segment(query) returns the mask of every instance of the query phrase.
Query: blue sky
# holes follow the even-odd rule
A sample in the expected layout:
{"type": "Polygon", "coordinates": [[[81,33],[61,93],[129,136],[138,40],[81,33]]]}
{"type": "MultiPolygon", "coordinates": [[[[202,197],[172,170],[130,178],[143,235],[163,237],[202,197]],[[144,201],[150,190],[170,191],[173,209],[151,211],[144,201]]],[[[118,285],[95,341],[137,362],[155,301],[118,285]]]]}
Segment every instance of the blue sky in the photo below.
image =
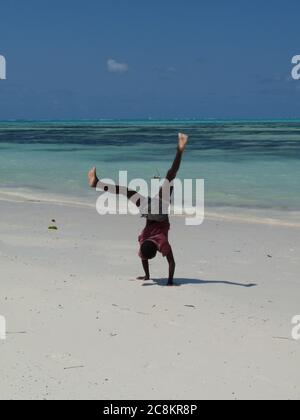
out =
{"type": "Polygon", "coordinates": [[[0,54],[6,57],[7,65],[7,80],[0,82],[0,119],[72,119],[117,118],[281,118],[300,117],[300,81],[291,80],[292,57],[300,52],[300,0],[277,1],[213,0],[86,0],[2,0],[0,19],[0,54]]]}

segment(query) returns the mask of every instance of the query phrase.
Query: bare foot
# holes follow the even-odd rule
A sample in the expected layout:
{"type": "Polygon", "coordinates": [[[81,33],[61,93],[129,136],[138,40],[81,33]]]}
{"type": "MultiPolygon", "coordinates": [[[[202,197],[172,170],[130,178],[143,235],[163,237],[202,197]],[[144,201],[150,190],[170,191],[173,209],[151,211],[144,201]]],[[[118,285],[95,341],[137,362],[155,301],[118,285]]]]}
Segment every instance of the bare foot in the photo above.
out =
{"type": "Polygon", "coordinates": [[[91,169],[88,174],[88,178],[89,186],[92,188],[96,188],[97,184],[98,184],[99,180],[96,173],[96,169],[95,167],[91,169]]]}
{"type": "Polygon", "coordinates": [[[179,133],[178,136],[178,149],[180,152],[184,152],[186,145],[188,141],[188,136],[182,133],[179,133]]]}
{"type": "Polygon", "coordinates": [[[147,276],[140,276],[142,277],[138,277],[137,280],[147,281],[151,279],[147,276]]]}

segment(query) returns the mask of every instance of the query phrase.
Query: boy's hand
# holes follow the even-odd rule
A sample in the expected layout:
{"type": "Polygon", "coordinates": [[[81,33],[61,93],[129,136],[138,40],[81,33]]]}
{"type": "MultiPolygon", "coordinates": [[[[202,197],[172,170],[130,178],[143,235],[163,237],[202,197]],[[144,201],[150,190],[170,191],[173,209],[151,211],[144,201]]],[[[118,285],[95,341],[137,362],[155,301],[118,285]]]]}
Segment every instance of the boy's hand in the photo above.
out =
{"type": "Polygon", "coordinates": [[[138,277],[137,280],[147,281],[150,280],[150,277],[146,276],[140,276],[142,277],[138,277]]]}

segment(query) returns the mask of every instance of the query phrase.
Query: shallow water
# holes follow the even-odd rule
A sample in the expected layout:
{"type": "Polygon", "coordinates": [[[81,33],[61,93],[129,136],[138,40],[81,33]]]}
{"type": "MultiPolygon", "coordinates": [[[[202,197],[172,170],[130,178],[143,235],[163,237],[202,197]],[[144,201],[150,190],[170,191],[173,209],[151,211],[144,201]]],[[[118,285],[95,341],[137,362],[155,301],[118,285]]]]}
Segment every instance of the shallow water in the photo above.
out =
{"type": "Polygon", "coordinates": [[[190,136],[190,142],[185,154],[179,178],[205,178],[206,207],[220,208],[261,209],[280,211],[300,211],[300,121],[268,121],[264,122],[230,121],[137,121],[87,121],[85,122],[0,122],[0,191],[11,192],[17,195],[28,193],[37,198],[49,196],[72,198],[83,202],[93,195],[86,185],[86,172],[92,165],[96,165],[101,177],[117,179],[119,170],[127,170],[130,178],[145,178],[149,180],[156,175],[164,176],[174,156],[178,131],[186,131],[190,136]]]}

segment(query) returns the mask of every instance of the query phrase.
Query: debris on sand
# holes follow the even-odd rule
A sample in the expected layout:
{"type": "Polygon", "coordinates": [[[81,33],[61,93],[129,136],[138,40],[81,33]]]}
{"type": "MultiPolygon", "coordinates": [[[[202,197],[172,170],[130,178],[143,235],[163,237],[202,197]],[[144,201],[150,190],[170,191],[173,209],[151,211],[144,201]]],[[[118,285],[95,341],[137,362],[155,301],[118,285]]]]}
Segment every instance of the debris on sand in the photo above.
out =
{"type": "Polygon", "coordinates": [[[78,369],[86,367],[82,365],[80,366],[74,366],[68,367],[64,367],[64,370],[78,369]]]}
{"type": "Polygon", "coordinates": [[[53,219],[51,221],[52,224],[48,227],[48,230],[52,230],[57,231],[58,229],[57,224],[56,226],[56,221],[57,220],[53,219]]]}

